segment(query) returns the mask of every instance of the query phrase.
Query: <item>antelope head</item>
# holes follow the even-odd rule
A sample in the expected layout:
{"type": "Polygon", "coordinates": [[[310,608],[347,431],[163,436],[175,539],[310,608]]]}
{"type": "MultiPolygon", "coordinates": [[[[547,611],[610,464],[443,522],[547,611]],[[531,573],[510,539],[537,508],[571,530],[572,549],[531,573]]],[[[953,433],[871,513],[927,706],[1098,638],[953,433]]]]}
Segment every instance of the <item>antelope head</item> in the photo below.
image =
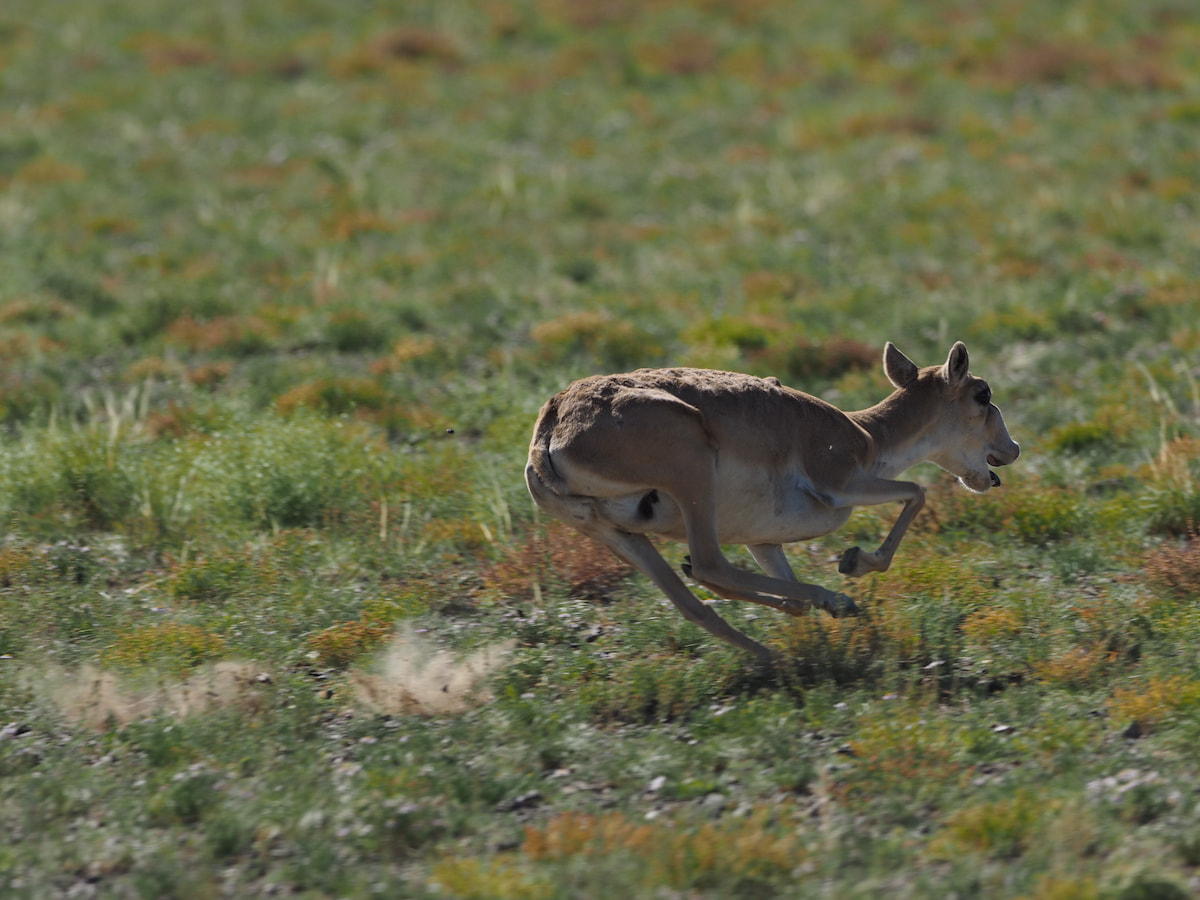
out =
{"type": "Polygon", "coordinates": [[[885,349],[885,371],[890,381],[902,392],[920,392],[940,410],[925,442],[932,448],[926,458],[957,477],[964,486],[973,492],[982,493],[1002,483],[994,468],[1012,464],[1020,455],[1020,447],[1010,436],[1000,410],[992,401],[992,393],[987,381],[970,374],[968,352],[963,342],[955,342],[944,365],[920,369],[890,342],[885,349]]]}

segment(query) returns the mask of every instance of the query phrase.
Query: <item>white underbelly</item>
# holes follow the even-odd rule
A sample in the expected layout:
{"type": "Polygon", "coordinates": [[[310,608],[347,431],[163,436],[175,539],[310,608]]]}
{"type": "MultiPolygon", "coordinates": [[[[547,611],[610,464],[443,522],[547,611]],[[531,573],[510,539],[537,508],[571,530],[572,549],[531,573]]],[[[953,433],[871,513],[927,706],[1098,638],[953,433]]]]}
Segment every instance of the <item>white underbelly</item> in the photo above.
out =
{"type": "Polygon", "coordinates": [[[782,498],[729,494],[718,498],[717,516],[719,541],[728,544],[788,543],[814,538],[836,530],[846,523],[851,511],[829,508],[810,494],[798,490],[786,491],[782,498]]]}
{"type": "MultiPolygon", "coordinates": [[[[800,479],[791,478],[781,486],[759,473],[746,473],[737,478],[734,472],[721,479],[715,498],[718,539],[723,544],[787,543],[814,538],[838,530],[848,519],[852,510],[832,508],[819,501],[800,479]]],[[[627,531],[655,534],[686,541],[686,527],[677,502],[660,491],[646,491],[635,494],[595,501],[602,516],[627,531]]]]}

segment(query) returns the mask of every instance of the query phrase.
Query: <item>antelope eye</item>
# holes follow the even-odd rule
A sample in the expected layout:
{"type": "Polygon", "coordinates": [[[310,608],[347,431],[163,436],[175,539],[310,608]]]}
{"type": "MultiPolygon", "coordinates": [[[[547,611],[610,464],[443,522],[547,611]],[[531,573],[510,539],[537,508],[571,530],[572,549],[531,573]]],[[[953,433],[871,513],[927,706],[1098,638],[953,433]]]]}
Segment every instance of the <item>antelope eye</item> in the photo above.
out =
{"type": "Polygon", "coordinates": [[[979,389],[975,397],[976,401],[981,405],[986,405],[990,404],[992,397],[991,388],[985,385],[979,389]]]}

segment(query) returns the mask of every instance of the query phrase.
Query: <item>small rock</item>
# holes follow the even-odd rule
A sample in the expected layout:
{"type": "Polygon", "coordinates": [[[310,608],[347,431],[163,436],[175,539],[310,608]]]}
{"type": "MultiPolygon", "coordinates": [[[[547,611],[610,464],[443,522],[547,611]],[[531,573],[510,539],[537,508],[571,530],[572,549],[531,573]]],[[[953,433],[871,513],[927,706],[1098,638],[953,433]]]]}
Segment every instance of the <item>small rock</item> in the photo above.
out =
{"type": "Polygon", "coordinates": [[[539,805],[543,797],[540,791],[534,790],[501,802],[496,807],[497,812],[511,812],[519,810],[533,808],[539,805]]]}

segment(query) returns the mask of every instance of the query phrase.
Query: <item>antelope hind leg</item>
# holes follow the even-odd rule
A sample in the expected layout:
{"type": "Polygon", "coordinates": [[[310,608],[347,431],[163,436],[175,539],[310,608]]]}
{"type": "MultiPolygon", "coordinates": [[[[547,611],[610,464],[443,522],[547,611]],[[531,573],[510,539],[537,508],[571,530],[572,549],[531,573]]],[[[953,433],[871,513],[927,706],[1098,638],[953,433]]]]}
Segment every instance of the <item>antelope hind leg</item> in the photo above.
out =
{"type": "Polygon", "coordinates": [[[692,496],[696,499],[690,504],[679,503],[684,517],[690,555],[684,567],[684,573],[721,596],[767,606],[798,616],[815,607],[836,616],[856,614],[857,608],[850,598],[819,586],[797,581],[780,549],[772,550],[770,545],[758,545],[767,561],[767,570],[774,569],[781,574],[791,574],[790,578],[775,577],[742,570],[732,565],[725,556],[720,546],[711,486],[715,478],[715,465],[706,470],[699,467],[693,470],[692,496]],[[695,477],[698,471],[707,476],[707,483],[700,482],[695,477]]]}
{"type": "Polygon", "coordinates": [[[618,555],[651,579],[666,595],[685,618],[716,637],[753,654],[762,662],[769,662],[774,656],[772,651],[732,626],[691,592],[645,535],[622,532],[615,529],[599,532],[589,528],[588,534],[604,543],[618,555]]]}
{"type": "Polygon", "coordinates": [[[799,617],[814,608],[823,610],[835,618],[854,616],[860,611],[850,596],[828,590],[820,586],[798,581],[795,577],[787,579],[759,575],[741,570],[729,565],[719,579],[711,575],[706,576],[695,573],[690,557],[686,557],[682,568],[685,574],[706,588],[727,599],[756,603],[799,617]]]}

